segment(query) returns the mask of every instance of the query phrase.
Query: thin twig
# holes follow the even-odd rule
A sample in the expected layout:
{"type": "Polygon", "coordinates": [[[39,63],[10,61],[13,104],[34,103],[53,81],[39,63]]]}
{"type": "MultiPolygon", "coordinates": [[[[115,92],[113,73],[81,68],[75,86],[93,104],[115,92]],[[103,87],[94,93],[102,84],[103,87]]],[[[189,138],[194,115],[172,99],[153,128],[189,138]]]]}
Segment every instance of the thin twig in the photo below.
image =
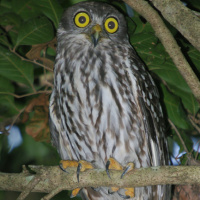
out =
{"type": "Polygon", "coordinates": [[[21,193],[17,199],[18,200],[24,200],[31,192],[34,187],[42,180],[42,176],[40,175],[36,176],[29,182],[29,183],[26,187],[24,191],[21,193]]]}
{"type": "Polygon", "coordinates": [[[37,60],[30,60],[25,58],[16,52],[15,49],[11,49],[10,47],[10,51],[12,52],[20,58],[21,58],[21,60],[33,63],[40,66],[49,71],[53,72],[53,69],[50,68],[38,62],[35,61],[37,60]]]}
{"type": "Polygon", "coordinates": [[[197,119],[195,119],[195,117],[191,115],[188,116],[191,123],[198,132],[199,133],[200,133],[200,129],[198,125],[196,124],[199,124],[199,120],[197,119]]]}
{"type": "Polygon", "coordinates": [[[50,90],[46,91],[39,91],[35,92],[22,95],[17,95],[13,93],[7,92],[0,92],[0,94],[9,95],[14,96],[16,98],[23,98],[29,96],[40,94],[41,94],[45,93],[43,94],[47,93],[45,94],[51,94],[52,91],[50,90]]]}
{"type": "Polygon", "coordinates": [[[25,108],[21,109],[15,118],[12,122],[11,125],[10,125],[8,130],[6,131],[10,131],[10,130],[18,119],[19,117],[25,109],[27,107],[23,107],[25,108]]]}
{"type": "Polygon", "coordinates": [[[191,159],[191,156],[182,138],[178,130],[171,120],[169,118],[168,120],[169,122],[172,127],[175,131],[179,138],[183,146],[183,147],[187,154],[188,159],[191,159]]]}

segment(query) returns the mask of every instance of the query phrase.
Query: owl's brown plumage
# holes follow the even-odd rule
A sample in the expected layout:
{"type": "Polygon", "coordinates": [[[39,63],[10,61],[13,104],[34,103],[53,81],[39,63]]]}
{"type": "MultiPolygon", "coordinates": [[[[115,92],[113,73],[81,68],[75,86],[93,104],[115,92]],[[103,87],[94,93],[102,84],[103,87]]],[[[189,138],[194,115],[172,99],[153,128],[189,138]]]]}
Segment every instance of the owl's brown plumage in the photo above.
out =
{"type": "MultiPolygon", "coordinates": [[[[63,160],[85,160],[92,163],[97,168],[105,168],[106,161],[111,157],[116,160],[123,166],[130,162],[134,162],[136,168],[163,165],[168,164],[167,146],[164,134],[164,123],[162,110],[159,101],[159,95],[153,80],[129,43],[125,20],[121,13],[111,6],[107,4],[99,2],[82,2],[67,9],[63,16],[58,31],[58,44],[54,72],[54,87],[50,101],[50,124],[52,140],[63,160]]],[[[169,199],[169,192],[167,186],[151,186],[147,187],[135,188],[135,196],[134,200],[165,200],[169,199]]],[[[104,199],[112,200],[123,199],[116,193],[109,195],[107,188],[101,188],[97,193],[88,187],[83,192],[83,198],[88,199],[95,199],[99,200],[104,199]]]]}

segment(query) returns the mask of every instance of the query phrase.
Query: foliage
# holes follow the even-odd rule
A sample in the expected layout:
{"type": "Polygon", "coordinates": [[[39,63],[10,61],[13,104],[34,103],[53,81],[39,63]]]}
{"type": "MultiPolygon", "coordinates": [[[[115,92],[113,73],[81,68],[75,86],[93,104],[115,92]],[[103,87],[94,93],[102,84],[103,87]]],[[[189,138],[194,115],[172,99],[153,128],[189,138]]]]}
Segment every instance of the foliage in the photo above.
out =
{"type": "MultiPolygon", "coordinates": [[[[50,141],[48,123],[48,99],[53,83],[53,64],[55,56],[56,44],[56,30],[64,9],[82,0],[73,0],[69,1],[63,0],[31,0],[27,1],[23,0],[1,0],[0,3],[0,118],[1,128],[11,124],[12,126],[16,121],[23,134],[23,144],[8,156],[7,151],[6,135],[0,135],[0,147],[1,151],[0,164],[0,170],[13,172],[19,171],[22,164],[57,164],[59,159],[55,151],[48,142],[50,141]],[[39,142],[34,142],[33,138],[39,142]],[[23,158],[19,156],[23,153],[23,158]],[[9,168],[6,167],[9,163],[9,168]]],[[[190,89],[185,81],[182,77],[169,56],[155,34],[150,24],[124,4],[117,1],[109,1],[115,6],[122,10],[126,15],[129,30],[130,41],[156,81],[160,92],[165,115],[170,119],[182,135],[185,143],[189,151],[192,151],[192,147],[191,136],[199,136],[199,106],[190,89]]],[[[179,44],[188,61],[194,69],[199,77],[200,53],[192,46],[171,26],[165,21],[168,27],[171,31],[179,44]]],[[[167,129],[171,149],[174,141],[180,145],[180,152],[184,150],[183,145],[177,135],[168,125],[167,129]]],[[[188,5],[197,12],[200,8],[199,0],[191,0],[188,5]]],[[[198,158],[196,151],[192,153],[198,158]]],[[[62,197],[57,197],[57,199],[62,199],[62,197]]],[[[178,157],[178,155],[173,156],[178,157]]]]}

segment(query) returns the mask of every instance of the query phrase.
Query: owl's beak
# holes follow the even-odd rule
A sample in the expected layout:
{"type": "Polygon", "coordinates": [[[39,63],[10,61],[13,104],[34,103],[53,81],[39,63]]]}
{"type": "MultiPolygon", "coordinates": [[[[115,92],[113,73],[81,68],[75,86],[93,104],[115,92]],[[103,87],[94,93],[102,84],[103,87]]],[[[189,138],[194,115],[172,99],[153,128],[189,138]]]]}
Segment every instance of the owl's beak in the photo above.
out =
{"type": "Polygon", "coordinates": [[[92,27],[92,31],[91,38],[95,48],[96,44],[97,45],[100,38],[100,33],[102,30],[101,26],[98,24],[96,24],[96,25],[92,27]]]}

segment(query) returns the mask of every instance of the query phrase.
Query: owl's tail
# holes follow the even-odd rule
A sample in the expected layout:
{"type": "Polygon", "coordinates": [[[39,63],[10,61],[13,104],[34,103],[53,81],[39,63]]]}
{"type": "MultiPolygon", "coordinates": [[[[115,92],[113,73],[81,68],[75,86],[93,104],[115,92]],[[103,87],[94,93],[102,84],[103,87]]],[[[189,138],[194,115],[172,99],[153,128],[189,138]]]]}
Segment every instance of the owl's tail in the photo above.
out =
{"type": "Polygon", "coordinates": [[[108,188],[104,187],[100,187],[102,188],[97,188],[99,189],[98,192],[94,190],[91,188],[84,188],[83,187],[81,196],[83,200],[124,200],[124,199],[120,197],[117,193],[112,194],[108,194],[108,188]]]}
{"type": "Polygon", "coordinates": [[[85,200],[105,200],[105,198],[101,195],[102,194],[96,191],[91,188],[83,188],[81,194],[82,199],[85,200]]]}
{"type": "MultiPolygon", "coordinates": [[[[110,194],[108,194],[108,188],[104,187],[100,187],[98,191],[96,191],[91,188],[83,188],[81,194],[82,199],[85,200],[126,200],[122,198],[116,193],[110,194]]],[[[154,192],[148,194],[147,193],[135,195],[137,196],[128,200],[142,200],[146,199],[151,200],[168,200],[172,199],[170,197],[171,192],[170,191],[170,186],[168,185],[165,185],[161,186],[153,187],[154,192]],[[157,193],[155,192],[156,190],[157,192],[157,193]]],[[[148,186],[146,189],[149,188],[148,186]]]]}

